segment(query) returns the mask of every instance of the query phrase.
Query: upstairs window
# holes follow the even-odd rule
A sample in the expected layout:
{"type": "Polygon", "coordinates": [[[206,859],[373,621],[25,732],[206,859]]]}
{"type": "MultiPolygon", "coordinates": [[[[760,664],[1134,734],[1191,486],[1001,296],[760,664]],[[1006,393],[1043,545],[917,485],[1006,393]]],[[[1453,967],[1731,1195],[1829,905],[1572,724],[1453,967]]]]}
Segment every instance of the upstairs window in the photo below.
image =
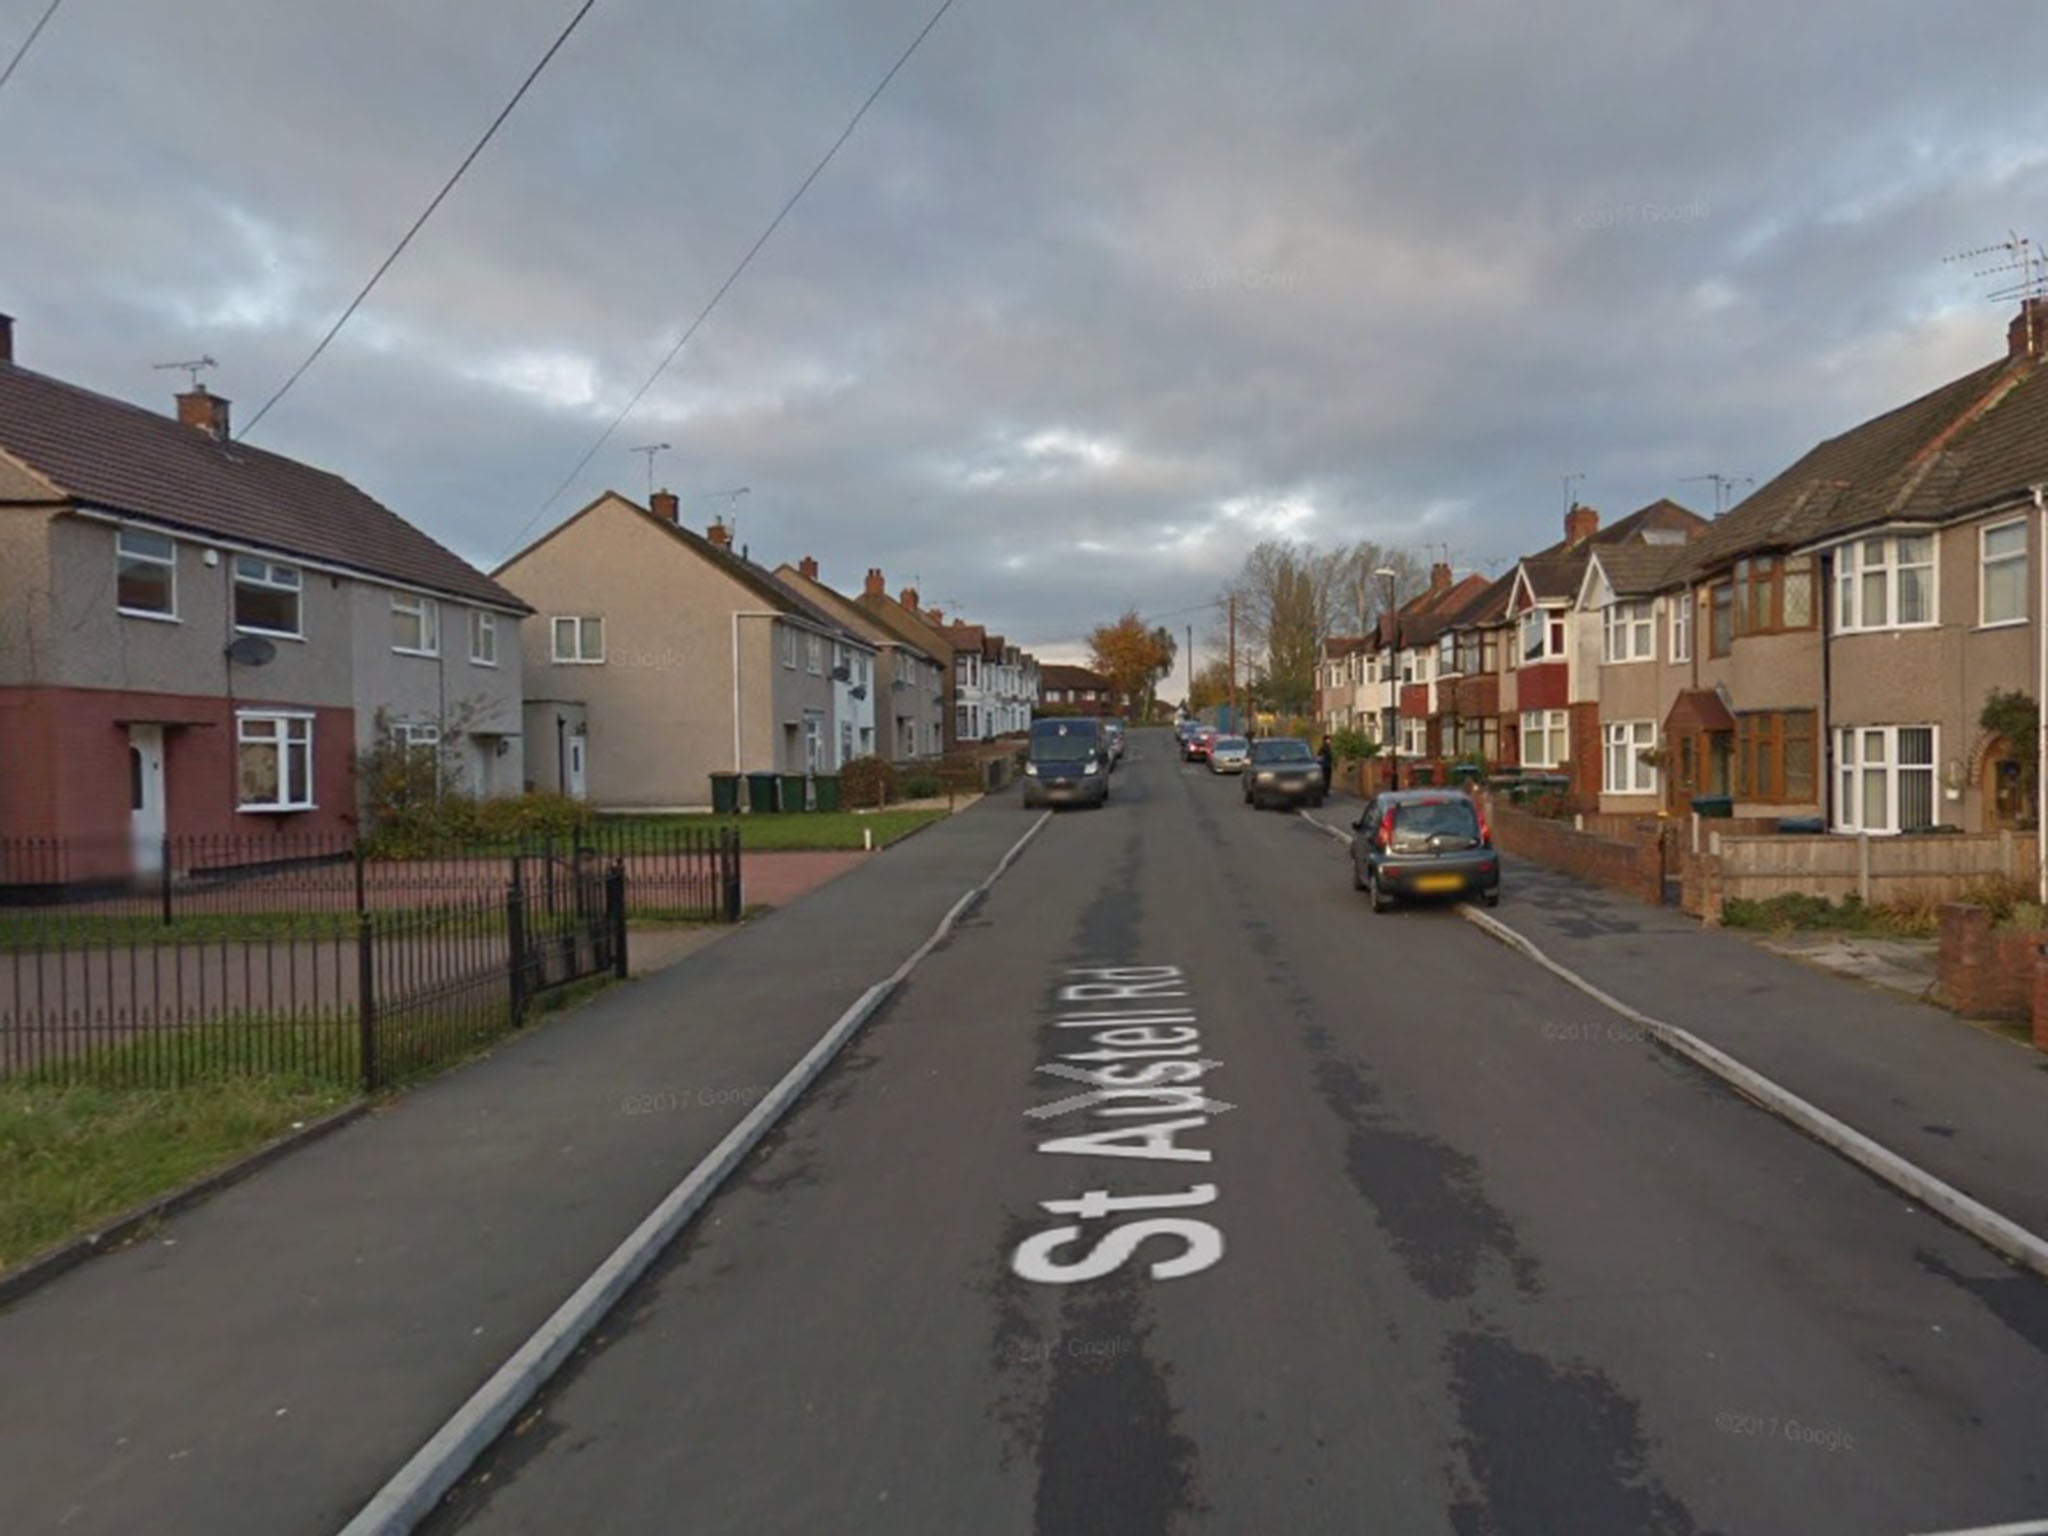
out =
{"type": "Polygon", "coordinates": [[[823,642],[819,635],[807,632],[805,637],[806,647],[806,670],[812,675],[822,675],[823,667],[823,642]]]}
{"type": "Polygon", "coordinates": [[[1670,598],[1670,656],[1674,663],[1690,662],[1692,656],[1692,625],[1693,599],[1690,591],[1681,591],[1670,598]]]}
{"type": "Polygon", "coordinates": [[[1837,631],[1848,632],[1929,626],[1936,622],[1935,587],[1935,541],[1932,535],[1919,534],[1866,538],[1844,547],[1837,554],[1837,631]]]}
{"type": "Polygon", "coordinates": [[[302,638],[301,605],[302,574],[297,567],[273,562],[258,557],[239,555],[233,560],[233,617],[237,629],[292,638],[302,638]]]}
{"type": "Polygon", "coordinates": [[[495,667],[497,663],[497,615],[481,610],[472,610],[470,614],[470,659],[473,664],[495,667]]]}
{"type": "Polygon", "coordinates": [[[1723,580],[1710,589],[1709,657],[1725,657],[1730,654],[1734,632],[1733,584],[1723,580]]]}
{"type": "Polygon", "coordinates": [[[2023,519],[1984,528],[1980,533],[1980,624],[1984,626],[2022,622],[2028,617],[2028,529],[2023,519]]]}
{"type": "Polygon", "coordinates": [[[1654,659],[1654,633],[1653,610],[1650,601],[1613,601],[1603,611],[1603,661],[1612,664],[1654,659]]]}
{"type": "Polygon", "coordinates": [[[605,659],[605,634],[603,618],[594,616],[557,616],[552,621],[552,660],[558,664],[601,664],[605,659]]]}
{"type": "Polygon", "coordinates": [[[117,568],[116,593],[118,610],[124,614],[161,618],[176,618],[176,545],[170,538],[133,529],[120,529],[116,535],[117,568]]]}
{"type": "Polygon", "coordinates": [[[434,657],[439,654],[439,604],[434,600],[410,594],[393,594],[391,601],[392,629],[392,645],[395,652],[434,657]]]}

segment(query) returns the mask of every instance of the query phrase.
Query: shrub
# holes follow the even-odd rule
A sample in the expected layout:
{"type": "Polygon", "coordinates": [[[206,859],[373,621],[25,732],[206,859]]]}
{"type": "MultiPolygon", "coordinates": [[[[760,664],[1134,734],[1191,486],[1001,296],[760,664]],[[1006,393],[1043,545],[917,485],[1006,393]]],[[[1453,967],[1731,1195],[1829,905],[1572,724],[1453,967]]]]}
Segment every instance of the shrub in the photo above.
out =
{"type": "Polygon", "coordinates": [[[914,800],[935,798],[944,794],[945,784],[941,778],[928,772],[922,772],[906,778],[903,785],[904,798],[914,800]]]}
{"type": "Polygon", "coordinates": [[[529,793],[516,797],[506,797],[475,803],[476,830],[481,837],[494,840],[567,835],[591,826],[596,819],[587,804],[559,794],[529,793]]]}
{"type": "Polygon", "coordinates": [[[876,756],[867,756],[849,760],[840,771],[842,804],[850,808],[879,808],[902,797],[901,778],[893,764],[876,756]]]}

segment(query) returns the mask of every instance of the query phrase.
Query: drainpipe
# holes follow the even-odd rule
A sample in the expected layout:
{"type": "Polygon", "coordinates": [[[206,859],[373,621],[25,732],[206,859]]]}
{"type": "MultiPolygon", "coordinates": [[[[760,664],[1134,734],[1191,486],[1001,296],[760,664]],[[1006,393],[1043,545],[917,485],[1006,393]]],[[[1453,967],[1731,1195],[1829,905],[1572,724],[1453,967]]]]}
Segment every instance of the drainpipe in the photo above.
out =
{"type": "Polygon", "coordinates": [[[2029,488],[2040,517],[2040,536],[2036,539],[2035,564],[2040,568],[2037,577],[2039,592],[2033,615],[2033,625],[2037,642],[2037,680],[2036,693],[2037,721],[2035,807],[2037,854],[2037,900],[2048,906],[2048,827],[2043,827],[2043,776],[2048,767],[2048,706],[2048,649],[2048,504],[2047,487],[2038,482],[2029,488]]]}
{"type": "Polygon", "coordinates": [[[742,742],[742,701],[740,631],[739,619],[749,617],[776,619],[784,617],[778,610],[734,610],[731,616],[731,666],[733,682],[733,726],[734,774],[743,773],[742,742]]]}
{"type": "Polygon", "coordinates": [[[1820,715],[1816,745],[1817,768],[1822,776],[1820,794],[1824,829],[1832,831],[1836,824],[1837,765],[1834,757],[1831,700],[1831,674],[1833,567],[1832,551],[1823,551],[1817,557],[1815,578],[1819,587],[1816,599],[1821,641],[1820,715]]]}

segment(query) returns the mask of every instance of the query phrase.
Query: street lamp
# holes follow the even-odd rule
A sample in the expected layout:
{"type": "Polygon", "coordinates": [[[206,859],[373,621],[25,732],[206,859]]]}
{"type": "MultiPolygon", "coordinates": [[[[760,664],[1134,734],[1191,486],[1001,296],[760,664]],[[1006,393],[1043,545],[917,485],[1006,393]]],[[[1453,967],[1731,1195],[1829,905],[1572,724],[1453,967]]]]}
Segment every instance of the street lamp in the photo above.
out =
{"type": "MultiPolygon", "coordinates": [[[[1390,702],[1385,733],[1389,755],[1389,789],[1398,790],[1398,691],[1397,674],[1398,644],[1392,654],[1385,657],[1388,673],[1389,697],[1390,702]]],[[[1390,567],[1380,567],[1373,572],[1374,579],[1384,579],[1388,586],[1387,612],[1390,620],[1395,616],[1395,600],[1397,592],[1398,573],[1390,567]]]]}

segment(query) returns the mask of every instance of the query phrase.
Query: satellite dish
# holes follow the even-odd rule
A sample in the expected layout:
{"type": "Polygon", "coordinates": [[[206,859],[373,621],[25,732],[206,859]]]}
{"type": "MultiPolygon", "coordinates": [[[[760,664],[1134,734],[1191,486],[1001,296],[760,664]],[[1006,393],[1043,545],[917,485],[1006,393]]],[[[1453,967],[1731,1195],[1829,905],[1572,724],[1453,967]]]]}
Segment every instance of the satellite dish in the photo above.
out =
{"type": "Polygon", "coordinates": [[[262,667],[273,660],[276,654],[276,646],[270,639],[254,635],[245,635],[239,637],[227,646],[225,654],[231,663],[252,668],[262,667]]]}

